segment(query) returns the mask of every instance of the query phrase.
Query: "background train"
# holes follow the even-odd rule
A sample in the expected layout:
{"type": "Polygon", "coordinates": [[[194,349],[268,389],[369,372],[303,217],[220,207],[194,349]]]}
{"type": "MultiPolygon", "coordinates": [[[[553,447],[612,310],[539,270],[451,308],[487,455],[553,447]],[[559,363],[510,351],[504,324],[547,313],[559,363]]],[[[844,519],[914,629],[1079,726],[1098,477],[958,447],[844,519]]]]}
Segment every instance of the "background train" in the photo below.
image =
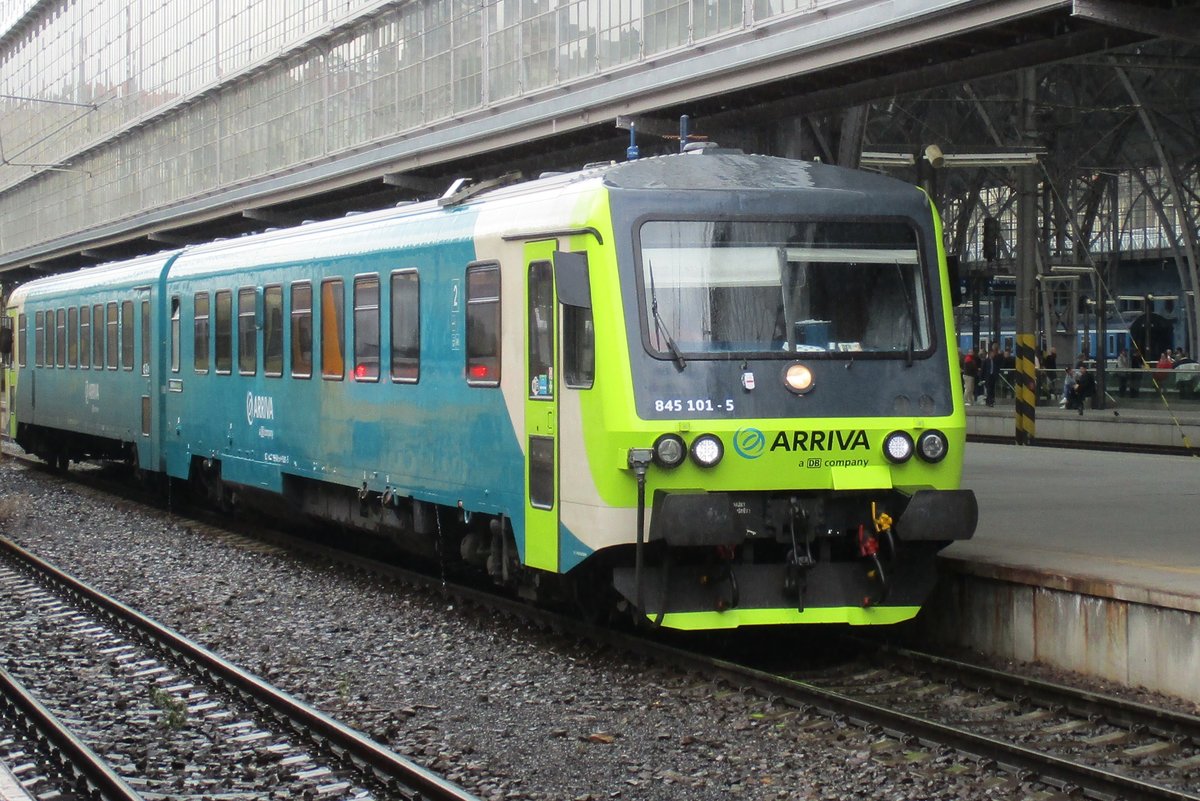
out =
{"type": "Polygon", "coordinates": [[[436,201],[177,250],[36,281],[15,290],[8,313],[14,320],[13,436],[24,449],[58,465],[91,458],[124,459],[144,475],[185,483],[214,504],[272,504],[474,568],[522,596],[628,609],[667,628],[696,629],[791,623],[887,624],[915,616],[933,584],[935,555],[947,542],[972,536],[978,514],[973,493],[960,488],[965,422],[939,218],[921,190],[885,177],[818,164],[710,150],[616,164],[480,191],[458,186],[436,201]]]}
{"type": "MultiPolygon", "coordinates": [[[[1114,363],[1121,349],[1130,350],[1133,341],[1128,328],[1118,327],[1113,330],[1108,330],[1104,338],[1105,357],[1114,363]]],[[[1074,337],[1073,353],[1078,354],[1087,352],[1094,360],[1100,352],[1100,338],[1096,331],[1086,332],[1077,332],[1074,337]]],[[[1002,352],[1006,350],[1015,354],[1016,331],[1010,327],[1001,330],[997,341],[1002,352]]],[[[972,343],[972,335],[969,330],[958,334],[958,344],[961,352],[968,352],[972,343]]],[[[988,331],[981,332],[979,350],[984,353],[990,346],[993,333],[988,331]]],[[[1059,369],[1064,368],[1071,359],[1072,353],[1064,354],[1059,352],[1059,369]]],[[[1151,347],[1151,352],[1160,353],[1162,348],[1155,351],[1151,347]]]]}

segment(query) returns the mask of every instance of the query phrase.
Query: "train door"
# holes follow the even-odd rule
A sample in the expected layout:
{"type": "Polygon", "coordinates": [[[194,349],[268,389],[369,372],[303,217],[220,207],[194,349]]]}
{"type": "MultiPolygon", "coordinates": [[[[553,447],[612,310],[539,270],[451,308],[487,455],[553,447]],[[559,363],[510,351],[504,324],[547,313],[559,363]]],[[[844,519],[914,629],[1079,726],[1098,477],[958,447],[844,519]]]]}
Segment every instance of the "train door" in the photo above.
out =
{"type": "Polygon", "coordinates": [[[525,409],[525,561],[530,566],[552,571],[558,571],[559,504],[558,435],[558,350],[556,330],[557,315],[553,257],[557,244],[554,240],[527,243],[525,247],[525,409]]]}
{"type": "Polygon", "coordinates": [[[15,384],[17,364],[17,334],[14,316],[4,313],[0,318],[0,395],[2,399],[0,406],[0,432],[12,436],[15,432],[9,430],[15,396],[15,384]]]}
{"type": "Polygon", "coordinates": [[[154,367],[151,320],[151,289],[138,287],[137,317],[138,343],[137,350],[139,399],[140,403],[140,426],[136,436],[136,445],[139,467],[143,469],[158,470],[153,436],[154,408],[153,374],[157,372],[154,367]]]}

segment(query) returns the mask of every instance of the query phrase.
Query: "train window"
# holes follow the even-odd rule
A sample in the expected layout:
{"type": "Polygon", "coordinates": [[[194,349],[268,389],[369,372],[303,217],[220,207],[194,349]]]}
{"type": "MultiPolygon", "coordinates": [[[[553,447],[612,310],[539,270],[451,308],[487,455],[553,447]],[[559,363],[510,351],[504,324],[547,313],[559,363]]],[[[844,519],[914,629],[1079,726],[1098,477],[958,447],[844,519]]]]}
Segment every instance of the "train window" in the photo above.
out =
{"type": "Polygon", "coordinates": [[[90,367],[92,343],[91,338],[91,307],[83,306],[78,309],[79,319],[79,366],[85,369],[90,367]]]}
{"type": "Polygon", "coordinates": [[[151,325],[150,304],[148,300],[142,300],[140,311],[140,318],[141,374],[147,377],[150,373],[151,337],[151,325]]]}
{"type": "Polygon", "coordinates": [[[67,347],[66,349],[67,337],[66,310],[59,308],[56,313],[56,362],[58,367],[62,368],[66,366],[67,347]]]}
{"type": "Polygon", "coordinates": [[[72,368],[77,368],[79,359],[78,326],[78,311],[76,307],[72,307],[67,310],[67,365],[72,368]]]}
{"type": "Polygon", "coordinates": [[[531,398],[543,400],[552,399],[555,391],[554,376],[555,313],[556,309],[553,280],[553,267],[549,261],[540,261],[529,264],[528,283],[528,366],[531,398]]]}
{"type": "Polygon", "coordinates": [[[308,282],[292,284],[291,292],[291,376],[299,378],[311,378],[313,363],[312,354],[313,346],[312,337],[313,333],[312,322],[312,288],[308,282]]]}
{"type": "Polygon", "coordinates": [[[414,383],[418,381],[420,368],[420,335],[419,276],[416,270],[402,270],[391,274],[391,375],[393,381],[414,383]]]}
{"type": "Polygon", "coordinates": [[[116,370],[118,366],[119,354],[118,348],[120,339],[119,334],[118,307],[115,302],[111,302],[106,305],[107,369],[116,370]]]}
{"type": "Polygon", "coordinates": [[[92,307],[93,365],[94,369],[103,369],[105,360],[104,350],[105,342],[104,309],[103,304],[97,304],[92,307]]]}
{"type": "Polygon", "coordinates": [[[219,374],[230,374],[232,370],[232,290],[227,290],[216,291],[215,299],[214,339],[215,343],[215,371],[219,374]]]}
{"type": "Polygon", "coordinates": [[[282,287],[278,285],[266,287],[264,291],[264,375],[271,377],[280,377],[283,371],[283,306],[282,287]]]}
{"type": "Polygon", "coordinates": [[[209,369],[210,313],[210,300],[208,292],[199,292],[194,295],[194,307],[193,311],[194,329],[194,370],[198,373],[207,373],[209,369]]]}
{"type": "Polygon", "coordinates": [[[53,368],[55,359],[54,355],[55,347],[55,319],[53,310],[47,310],[45,313],[45,358],[44,365],[49,368],[53,368]]]}
{"type": "Polygon", "coordinates": [[[498,386],[500,379],[500,280],[499,265],[494,263],[469,265],[466,272],[467,293],[466,332],[467,346],[466,361],[467,383],[473,386],[498,386]]]}
{"type": "Polygon", "coordinates": [[[587,389],[593,387],[595,374],[595,343],[592,308],[563,305],[563,376],[565,384],[569,387],[579,389],[587,389]]]}
{"type": "Polygon", "coordinates": [[[181,353],[181,304],[179,296],[172,296],[171,301],[170,350],[171,356],[170,368],[171,372],[178,373],[180,369],[181,353]]]}
{"type": "Polygon", "coordinates": [[[45,345],[44,326],[44,313],[40,311],[35,312],[35,366],[40,367],[44,364],[45,345]]]}
{"type": "Polygon", "coordinates": [[[797,352],[808,358],[859,358],[859,353],[894,359],[931,354],[933,317],[929,313],[926,260],[922,259],[915,230],[902,222],[863,219],[858,221],[654,220],[641,225],[639,240],[643,342],[654,356],[684,365],[686,358],[730,359],[739,356],[794,358],[797,352]]]}
{"type": "Polygon", "coordinates": [[[27,333],[27,316],[23,313],[18,315],[18,325],[16,335],[17,361],[19,367],[27,367],[27,351],[26,342],[28,338],[27,333]]]}
{"type": "Polygon", "coordinates": [[[238,290],[238,363],[239,373],[243,375],[252,375],[256,373],[257,367],[257,335],[255,313],[256,290],[252,287],[245,287],[238,290]]]}
{"type": "Polygon", "coordinates": [[[134,307],[132,301],[126,300],[121,303],[121,367],[126,370],[132,370],[134,365],[134,348],[135,338],[134,307]]]}
{"type": "Polygon", "coordinates": [[[341,380],[345,377],[344,320],[344,282],[340,279],[327,279],[321,283],[321,306],[320,310],[321,330],[321,369],[323,378],[331,380],[341,380]]]}
{"type": "Polygon", "coordinates": [[[539,436],[529,436],[529,472],[528,476],[529,486],[528,490],[530,505],[535,508],[548,510],[553,508],[555,496],[555,441],[553,437],[539,436]]]}
{"type": "Polygon", "coordinates": [[[354,286],[353,334],[354,364],[353,376],[356,381],[378,381],[380,373],[380,341],[379,278],[375,276],[360,276],[355,279],[354,286]]]}

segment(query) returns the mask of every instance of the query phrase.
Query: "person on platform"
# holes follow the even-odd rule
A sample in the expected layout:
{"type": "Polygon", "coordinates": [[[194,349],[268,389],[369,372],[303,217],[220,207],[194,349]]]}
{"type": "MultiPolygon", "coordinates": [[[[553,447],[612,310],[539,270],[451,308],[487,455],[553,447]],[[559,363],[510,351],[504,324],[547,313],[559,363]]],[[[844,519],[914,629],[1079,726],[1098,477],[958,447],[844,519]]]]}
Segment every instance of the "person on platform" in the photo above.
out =
{"type": "Polygon", "coordinates": [[[979,367],[974,348],[970,348],[966,352],[963,359],[962,371],[964,386],[964,401],[965,405],[970,406],[974,401],[976,380],[978,375],[979,367]]]}
{"type": "Polygon", "coordinates": [[[1095,380],[1093,376],[1083,365],[1076,369],[1075,383],[1073,392],[1074,398],[1074,406],[1082,417],[1085,402],[1094,396],[1096,388],[1095,380]]]}
{"type": "Polygon", "coordinates": [[[1057,369],[1057,357],[1056,348],[1051,347],[1043,354],[1042,361],[1042,367],[1047,377],[1049,394],[1051,399],[1054,399],[1057,394],[1057,386],[1054,379],[1057,369]]]}
{"type": "Polygon", "coordinates": [[[1130,361],[1131,375],[1128,389],[1130,398],[1136,398],[1138,395],[1142,378],[1142,372],[1145,365],[1141,349],[1135,346],[1130,355],[1130,361]]]}
{"type": "Polygon", "coordinates": [[[1118,354],[1116,365],[1118,372],[1118,380],[1119,388],[1118,393],[1120,397],[1125,397],[1127,393],[1129,381],[1130,357],[1127,349],[1121,348],[1118,354]]]}
{"type": "Polygon", "coordinates": [[[1065,408],[1070,408],[1069,404],[1073,404],[1076,379],[1075,381],[1075,369],[1069,366],[1065,370],[1062,394],[1059,402],[1059,406],[1065,408]]]}
{"type": "Polygon", "coordinates": [[[1174,368],[1174,363],[1171,357],[1171,351],[1168,349],[1162,352],[1155,366],[1155,371],[1153,375],[1154,380],[1161,386],[1170,375],[1169,371],[1174,368]]]}
{"type": "Polygon", "coordinates": [[[1002,363],[1001,353],[997,344],[993,344],[987,357],[984,361],[981,373],[984,381],[986,405],[990,407],[994,405],[997,384],[1002,363]]]}

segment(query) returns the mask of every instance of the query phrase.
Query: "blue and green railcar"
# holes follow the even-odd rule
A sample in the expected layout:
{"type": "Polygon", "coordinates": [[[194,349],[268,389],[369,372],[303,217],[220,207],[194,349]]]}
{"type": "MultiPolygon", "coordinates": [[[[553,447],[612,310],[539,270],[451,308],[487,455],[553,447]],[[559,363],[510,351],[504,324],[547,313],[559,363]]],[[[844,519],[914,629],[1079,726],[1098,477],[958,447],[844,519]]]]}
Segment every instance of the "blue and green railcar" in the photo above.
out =
{"type": "Polygon", "coordinates": [[[641,160],[181,250],[33,282],[12,295],[17,358],[14,434],[23,447],[59,464],[91,457],[124,458],[144,473],[190,483],[215,503],[264,502],[470,565],[528,597],[573,597],[598,608],[628,607],[668,628],[699,629],[790,623],[886,624],[915,616],[933,584],[936,551],[952,540],[972,536],[976,515],[974,495],[960,488],[965,425],[938,215],[921,190],[880,176],[784,159],[711,152],[641,160]]]}

